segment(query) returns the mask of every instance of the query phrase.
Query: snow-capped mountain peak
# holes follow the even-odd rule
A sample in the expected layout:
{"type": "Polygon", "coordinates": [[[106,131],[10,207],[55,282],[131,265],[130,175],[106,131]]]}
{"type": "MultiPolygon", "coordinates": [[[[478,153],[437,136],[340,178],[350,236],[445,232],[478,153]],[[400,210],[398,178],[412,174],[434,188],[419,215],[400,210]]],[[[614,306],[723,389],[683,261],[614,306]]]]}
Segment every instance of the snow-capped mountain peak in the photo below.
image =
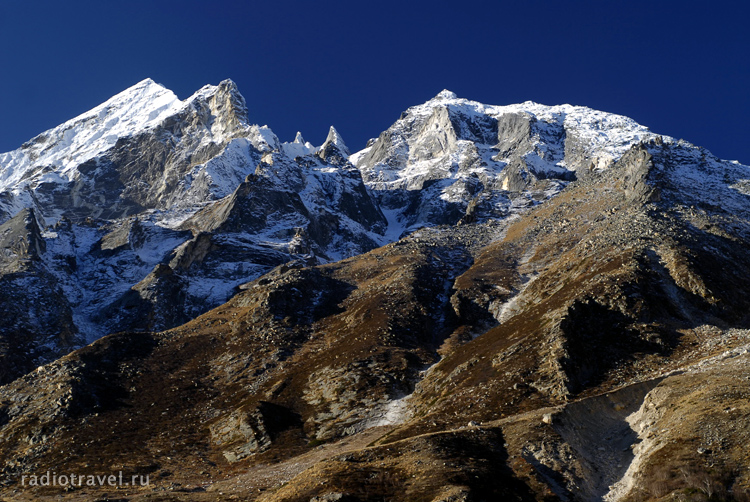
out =
{"type": "Polygon", "coordinates": [[[522,175],[518,173],[514,182],[505,183],[514,168],[541,178],[571,178],[574,171],[582,166],[604,169],[610,166],[634,145],[657,136],[628,117],[570,105],[548,106],[529,101],[505,106],[489,105],[457,97],[455,93],[445,89],[434,98],[420,105],[411,107],[384,133],[365,149],[351,156],[351,161],[360,168],[367,182],[381,186],[418,188],[427,180],[454,178],[458,179],[479,175],[485,183],[520,188],[522,175]],[[458,168],[444,169],[451,164],[458,168]]]}
{"type": "Polygon", "coordinates": [[[150,79],[146,79],[114,96],[97,107],[37,136],[14,151],[0,155],[0,191],[8,193],[0,203],[0,217],[6,219],[25,207],[36,206],[51,224],[64,213],[109,218],[124,216],[144,208],[194,211],[208,200],[224,196],[253,169],[257,161],[251,151],[279,149],[279,142],[270,130],[249,125],[245,101],[232,80],[225,80],[217,85],[207,85],[182,101],[171,91],[150,79]]]}
{"type": "Polygon", "coordinates": [[[449,90],[445,89],[444,89],[433,98],[433,101],[448,100],[453,100],[458,99],[458,96],[453,92],[449,90]]]}
{"type": "Polygon", "coordinates": [[[90,160],[95,159],[114,147],[118,140],[140,134],[160,126],[167,118],[196,113],[204,119],[207,134],[204,142],[220,143],[232,138],[237,130],[248,128],[246,102],[231,80],[222,81],[218,86],[206,85],[183,102],[170,90],[150,79],[145,79],[114,96],[100,105],[64,123],[37,136],[15,151],[0,154],[0,191],[9,191],[17,195],[22,193],[27,186],[38,186],[41,182],[66,183],[79,178],[78,167],[90,160]]]}
{"type": "Polygon", "coordinates": [[[343,139],[334,126],[330,126],[329,132],[327,137],[324,143],[320,149],[324,150],[326,146],[330,144],[335,146],[340,152],[348,156],[350,152],[343,139]]]}
{"type": "Polygon", "coordinates": [[[181,103],[174,93],[150,79],[146,79],[119,93],[97,107],[39,135],[23,145],[20,149],[0,155],[0,191],[13,187],[17,189],[20,181],[35,168],[44,168],[49,182],[60,178],[69,179],[73,177],[75,168],[82,163],[93,158],[114,145],[119,138],[130,135],[135,131],[144,130],[156,124],[179,107],[181,103]]]}

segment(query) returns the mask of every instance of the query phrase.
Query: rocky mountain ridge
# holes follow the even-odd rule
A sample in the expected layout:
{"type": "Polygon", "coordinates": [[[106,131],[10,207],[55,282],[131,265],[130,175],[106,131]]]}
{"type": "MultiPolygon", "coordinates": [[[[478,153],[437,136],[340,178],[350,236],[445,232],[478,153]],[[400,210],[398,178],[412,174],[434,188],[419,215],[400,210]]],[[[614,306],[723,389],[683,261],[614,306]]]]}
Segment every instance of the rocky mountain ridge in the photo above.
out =
{"type": "MultiPolygon", "coordinates": [[[[58,280],[65,308],[73,312],[73,332],[78,334],[79,345],[120,329],[163,329],[177,325],[227,300],[235,288],[277,265],[295,259],[328,261],[372,249],[383,242],[386,220],[372,203],[357,170],[346,161],[348,149],[333,126],[325,143],[317,149],[297,138],[297,143],[281,143],[268,128],[248,124],[246,103],[231,81],[205,87],[183,102],[152,80],[145,80],[96,108],[28,142],[18,150],[3,155],[3,220],[12,222],[21,206],[33,212],[49,252],[39,254],[39,267],[58,280]]],[[[36,359],[26,369],[44,361],[36,359]]]]}
{"type": "Polygon", "coordinates": [[[749,433],[746,389],[750,284],[748,166],[715,158],[703,148],[652,133],[629,119],[580,107],[524,104],[499,107],[464,100],[447,91],[408,111],[363,150],[351,155],[334,127],[318,149],[298,136],[284,144],[266,127],[250,125],[244,100],[230,81],[206,87],[185,101],[146,80],[93,110],[2,156],[4,222],[0,228],[4,321],[0,330],[3,367],[0,391],[0,457],[7,484],[1,496],[93,500],[108,496],[98,489],[22,491],[17,478],[40,470],[153,473],[154,485],[126,493],[129,500],[546,500],[745,499],[750,482],[744,446],[749,433]],[[124,441],[110,445],[112,430],[124,441]]]}

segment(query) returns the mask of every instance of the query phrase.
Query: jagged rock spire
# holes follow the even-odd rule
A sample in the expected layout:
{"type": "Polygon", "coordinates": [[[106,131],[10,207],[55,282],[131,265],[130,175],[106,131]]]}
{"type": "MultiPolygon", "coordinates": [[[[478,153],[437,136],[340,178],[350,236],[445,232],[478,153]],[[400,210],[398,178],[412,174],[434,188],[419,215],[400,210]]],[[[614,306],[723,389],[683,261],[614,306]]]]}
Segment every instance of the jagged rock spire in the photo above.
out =
{"type": "Polygon", "coordinates": [[[329,132],[325,142],[320,148],[320,151],[325,151],[328,145],[332,145],[336,147],[340,152],[348,157],[351,153],[338,132],[334,127],[335,126],[330,126],[329,132]]]}

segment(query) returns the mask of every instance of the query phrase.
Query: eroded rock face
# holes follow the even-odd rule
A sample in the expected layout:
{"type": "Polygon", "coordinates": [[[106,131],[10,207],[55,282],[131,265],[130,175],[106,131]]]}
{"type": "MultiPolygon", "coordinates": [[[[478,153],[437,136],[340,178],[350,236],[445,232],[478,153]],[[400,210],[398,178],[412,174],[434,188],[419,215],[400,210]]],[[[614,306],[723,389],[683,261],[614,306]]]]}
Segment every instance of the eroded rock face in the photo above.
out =
{"type": "Polygon", "coordinates": [[[624,180],[625,184],[626,196],[630,201],[636,204],[642,204],[660,199],[658,189],[655,185],[654,167],[651,156],[647,149],[642,145],[638,145],[626,154],[619,162],[625,166],[625,176],[624,180]]]}
{"type": "Polygon", "coordinates": [[[20,212],[11,220],[0,226],[0,242],[3,252],[1,256],[3,272],[9,273],[20,272],[28,269],[37,261],[46,250],[46,245],[35,213],[31,208],[20,212]]]}
{"type": "Polygon", "coordinates": [[[210,93],[196,96],[183,110],[167,119],[155,129],[131,138],[124,139],[114,147],[109,159],[123,187],[120,199],[130,200],[146,209],[167,209],[191,200],[197,202],[215,199],[227,195],[226,188],[213,186],[211,176],[211,160],[217,163],[236,149],[245,151],[233,161],[232,171],[224,173],[229,179],[221,181],[231,186],[241,180],[242,173],[253,169],[261,154],[250,141],[240,139],[249,135],[245,102],[232,81],[224,81],[210,93]]]}
{"type": "Polygon", "coordinates": [[[236,462],[258,453],[268,450],[279,433],[285,430],[299,425],[299,418],[289,410],[283,407],[266,402],[260,402],[257,406],[249,410],[239,409],[214,423],[209,427],[213,444],[223,449],[223,454],[227,461],[236,462]]]}
{"type": "Polygon", "coordinates": [[[113,326],[124,325],[134,330],[155,331],[161,331],[170,327],[181,324],[189,320],[186,307],[186,286],[183,279],[179,276],[166,264],[158,264],[150,274],[102,311],[103,322],[113,326]]]}
{"type": "Polygon", "coordinates": [[[645,133],[626,119],[574,107],[545,107],[531,103],[512,107],[491,107],[460,99],[449,91],[404,113],[401,119],[363,152],[352,155],[334,127],[319,149],[297,137],[293,143],[281,143],[269,128],[250,125],[244,100],[231,80],[205,87],[184,101],[149,79],[121,93],[99,107],[40,136],[2,158],[7,172],[0,200],[8,217],[24,207],[35,207],[44,237],[34,242],[51,248],[44,268],[59,282],[73,313],[74,324],[90,341],[116,329],[166,329],[224,302],[243,284],[274,267],[290,260],[328,262],[365,252],[425,225],[468,223],[512,216],[547,199],[562,189],[578,167],[564,151],[574,132],[580,154],[593,159],[604,148],[614,159],[620,150],[599,145],[595,131],[623,134],[622,145],[645,133]],[[175,274],[153,293],[154,278],[147,277],[161,265],[168,265],[175,274]],[[177,299],[160,313],[152,300],[168,293],[177,299]]]}

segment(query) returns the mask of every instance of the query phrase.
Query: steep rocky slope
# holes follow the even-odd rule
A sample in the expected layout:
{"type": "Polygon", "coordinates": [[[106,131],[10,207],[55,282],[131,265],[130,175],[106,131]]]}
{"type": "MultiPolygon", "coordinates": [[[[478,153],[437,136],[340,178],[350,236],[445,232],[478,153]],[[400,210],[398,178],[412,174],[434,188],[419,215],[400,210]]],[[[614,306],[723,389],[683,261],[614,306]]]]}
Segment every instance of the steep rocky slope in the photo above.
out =
{"type": "Polygon", "coordinates": [[[42,362],[60,357],[82,342],[73,321],[71,307],[56,277],[48,272],[42,264],[42,256],[46,251],[46,245],[36,213],[32,210],[22,210],[13,218],[0,226],[0,248],[3,252],[0,256],[0,302],[2,315],[0,319],[0,385],[6,383],[38,366],[42,362]]]}
{"type": "MultiPolygon", "coordinates": [[[[16,325],[2,328],[4,361],[13,361],[0,388],[0,466],[5,476],[0,497],[22,500],[54,499],[334,501],[339,500],[744,500],[750,497],[750,470],[745,445],[750,435],[747,380],[750,342],[749,167],[720,160],[691,144],[652,134],[628,119],[577,107],[545,107],[534,103],[492,108],[444,93],[409,111],[363,151],[350,156],[335,129],[319,149],[301,139],[283,145],[266,130],[258,133],[257,165],[230,190],[189,210],[164,208],[105,221],[70,213],[50,227],[37,209],[24,210],[1,226],[4,280],[37,281],[60,297],[49,333],[34,328],[41,308],[15,313],[16,325]],[[121,330],[26,373],[44,359],[59,357],[77,343],[77,280],[88,280],[91,288],[112,288],[99,278],[127,274],[128,290],[100,303],[91,322],[121,330]],[[149,475],[146,487],[27,487],[20,479],[49,470],[57,473],[149,475]],[[220,297],[196,293],[219,283],[231,284],[231,300],[196,317],[220,297]],[[44,342],[52,353],[24,353],[30,339],[44,342]]],[[[13,285],[3,306],[19,305],[13,285]]],[[[36,287],[23,289],[33,306],[36,287]]]]}

